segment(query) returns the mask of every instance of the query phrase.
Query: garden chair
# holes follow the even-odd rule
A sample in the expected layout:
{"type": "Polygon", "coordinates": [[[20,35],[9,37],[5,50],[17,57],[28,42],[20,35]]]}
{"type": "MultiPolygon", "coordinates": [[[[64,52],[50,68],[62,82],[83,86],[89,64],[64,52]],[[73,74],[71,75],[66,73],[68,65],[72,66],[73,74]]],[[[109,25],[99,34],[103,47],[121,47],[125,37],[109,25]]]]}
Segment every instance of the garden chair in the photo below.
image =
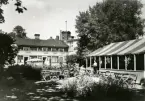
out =
{"type": "Polygon", "coordinates": [[[129,74],[129,77],[127,81],[131,88],[135,87],[137,78],[137,75],[133,74],[129,74]]]}
{"type": "Polygon", "coordinates": [[[111,76],[111,72],[110,71],[106,71],[105,76],[106,77],[107,77],[111,76]]]}

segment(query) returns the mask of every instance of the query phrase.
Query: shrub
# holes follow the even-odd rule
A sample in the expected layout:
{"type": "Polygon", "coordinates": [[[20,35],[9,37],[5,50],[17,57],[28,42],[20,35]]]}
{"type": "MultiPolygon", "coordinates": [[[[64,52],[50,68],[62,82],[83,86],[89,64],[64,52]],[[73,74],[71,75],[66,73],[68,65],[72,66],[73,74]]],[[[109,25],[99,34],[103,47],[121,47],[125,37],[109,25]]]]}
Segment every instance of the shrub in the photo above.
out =
{"type": "Polygon", "coordinates": [[[8,76],[11,76],[15,79],[22,79],[23,78],[31,80],[41,80],[41,68],[36,67],[38,68],[36,68],[29,65],[13,65],[15,66],[11,66],[6,70],[8,71],[6,71],[8,76]]]}
{"type": "Polygon", "coordinates": [[[91,100],[96,100],[113,99],[117,99],[117,101],[120,100],[127,100],[127,101],[131,100],[132,97],[134,93],[130,89],[126,88],[125,89],[122,85],[123,82],[119,82],[119,80],[115,80],[112,78],[107,78],[106,81],[102,80],[102,82],[100,79],[100,82],[95,82],[93,78],[85,75],[77,78],[72,79],[74,80],[69,80],[63,83],[62,86],[62,92],[66,93],[68,97],[77,97],[86,99],[91,100]]]}
{"type": "Polygon", "coordinates": [[[145,87],[145,78],[143,78],[140,80],[140,84],[145,87]]]}

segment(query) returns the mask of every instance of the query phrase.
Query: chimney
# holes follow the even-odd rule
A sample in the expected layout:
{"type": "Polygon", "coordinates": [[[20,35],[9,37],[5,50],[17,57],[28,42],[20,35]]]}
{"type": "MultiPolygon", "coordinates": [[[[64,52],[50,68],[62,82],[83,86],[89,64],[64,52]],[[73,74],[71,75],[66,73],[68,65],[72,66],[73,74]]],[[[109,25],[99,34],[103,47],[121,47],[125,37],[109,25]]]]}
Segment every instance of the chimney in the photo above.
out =
{"type": "Polygon", "coordinates": [[[51,36],[49,39],[53,39],[51,36]]]}
{"type": "Polygon", "coordinates": [[[40,39],[40,34],[35,34],[34,37],[35,35],[35,39],[40,39]]]}
{"type": "Polygon", "coordinates": [[[59,36],[56,36],[56,40],[59,40],[59,36]]]}

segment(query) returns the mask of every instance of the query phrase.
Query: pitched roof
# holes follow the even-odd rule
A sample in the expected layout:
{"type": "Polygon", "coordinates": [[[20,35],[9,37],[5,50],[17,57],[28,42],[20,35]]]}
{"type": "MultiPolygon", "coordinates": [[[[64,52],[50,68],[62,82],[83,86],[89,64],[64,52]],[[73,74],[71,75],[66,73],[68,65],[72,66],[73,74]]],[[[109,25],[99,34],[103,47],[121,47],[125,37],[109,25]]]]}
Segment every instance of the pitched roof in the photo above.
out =
{"type": "Polygon", "coordinates": [[[78,41],[80,39],[71,39],[69,40],[66,41],[68,42],[78,41]]]}
{"type": "Polygon", "coordinates": [[[19,47],[19,45],[24,46],[34,46],[47,47],[58,47],[67,48],[68,46],[66,43],[60,40],[50,39],[46,40],[34,39],[30,39],[16,38],[16,42],[15,42],[19,47]]]}
{"type": "Polygon", "coordinates": [[[114,43],[112,43],[96,50],[88,55],[89,56],[100,56],[119,55],[132,54],[136,54],[145,53],[145,38],[141,38],[143,39],[139,39],[126,41],[114,43]]]}

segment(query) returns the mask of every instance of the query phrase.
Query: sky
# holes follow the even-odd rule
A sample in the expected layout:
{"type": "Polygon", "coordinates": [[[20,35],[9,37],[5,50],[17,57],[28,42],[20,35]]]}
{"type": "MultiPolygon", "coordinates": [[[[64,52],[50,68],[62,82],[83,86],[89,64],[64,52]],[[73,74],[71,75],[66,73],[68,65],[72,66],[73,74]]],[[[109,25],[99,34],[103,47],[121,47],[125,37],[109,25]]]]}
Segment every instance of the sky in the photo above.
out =
{"type": "MultiPolygon", "coordinates": [[[[51,37],[55,38],[56,36],[60,34],[60,30],[66,30],[66,23],[65,23],[67,20],[67,30],[71,32],[73,36],[77,36],[76,30],[75,27],[75,20],[77,15],[79,15],[79,11],[85,11],[91,6],[95,5],[96,2],[99,2],[103,0],[22,0],[23,4],[28,10],[21,14],[18,14],[15,10],[15,6],[13,5],[13,1],[11,1],[8,5],[4,6],[3,7],[4,11],[5,23],[1,24],[0,25],[0,29],[1,29],[6,32],[11,32],[15,26],[19,25],[23,27],[26,31],[27,32],[27,36],[31,38],[34,38],[34,34],[40,34],[40,38],[43,39],[47,39],[51,37]]],[[[145,7],[143,7],[142,12],[143,12],[142,17],[145,18],[145,7]]],[[[145,0],[141,0],[141,1],[145,6],[145,0]]]]}

